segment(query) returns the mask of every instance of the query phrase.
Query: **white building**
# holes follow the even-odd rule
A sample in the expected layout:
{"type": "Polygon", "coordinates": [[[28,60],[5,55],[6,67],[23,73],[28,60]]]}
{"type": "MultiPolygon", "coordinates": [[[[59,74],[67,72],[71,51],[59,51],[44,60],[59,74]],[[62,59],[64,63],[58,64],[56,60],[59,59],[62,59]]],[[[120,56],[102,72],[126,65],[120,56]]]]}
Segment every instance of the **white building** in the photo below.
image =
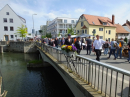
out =
{"type": "Polygon", "coordinates": [[[21,27],[22,24],[26,26],[26,20],[20,16],[16,14],[8,4],[4,6],[0,11],[0,40],[7,41],[11,40],[22,39],[22,38],[13,33],[16,33],[17,27],[21,27]]]}
{"type": "Polygon", "coordinates": [[[47,33],[51,33],[52,35],[52,37],[57,37],[60,32],[62,34],[60,35],[67,33],[67,28],[71,28],[71,25],[73,29],[74,28],[78,20],[77,18],[71,18],[57,17],[57,18],[53,20],[48,22],[47,31],[47,33]]]}
{"type": "Polygon", "coordinates": [[[41,25],[40,28],[40,30],[44,31],[42,33],[43,36],[45,36],[47,32],[47,25],[41,25]]]}

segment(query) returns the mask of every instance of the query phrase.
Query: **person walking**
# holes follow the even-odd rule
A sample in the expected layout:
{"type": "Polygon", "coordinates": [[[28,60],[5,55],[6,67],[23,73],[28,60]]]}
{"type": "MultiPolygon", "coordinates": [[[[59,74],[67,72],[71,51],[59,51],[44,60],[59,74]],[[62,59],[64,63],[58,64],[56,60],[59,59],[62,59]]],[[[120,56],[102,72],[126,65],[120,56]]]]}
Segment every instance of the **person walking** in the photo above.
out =
{"type": "Polygon", "coordinates": [[[71,34],[68,34],[68,36],[65,40],[65,45],[72,45],[73,44],[73,40],[71,38],[71,34]]]}
{"type": "Polygon", "coordinates": [[[94,53],[94,49],[95,47],[96,57],[97,55],[96,60],[99,61],[100,61],[101,52],[102,48],[102,45],[106,42],[103,40],[98,38],[101,36],[97,35],[96,36],[97,39],[94,41],[93,46],[93,51],[94,53]]]}
{"type": "Polygon", "coordinates": [[[76,42],[75,43],[75,47],[77,48],[77,52],[79,56],[82,49],[82,42],[80,41],[80,37],[78,37],[76,42]]]}
{"type": "Polygon", "coordinates": [[[124,44],[124,41],[122,37],[121,40],[117,43],[119,44],[119,48],[117,50],[116,56],[118,59],[118,55],[120,52],[120,59],[122,59],[122,52],[124,44]]]}
{"type": "Polygon", "coordinates": [[[86,39],[87,49],[87,54],[85,55],[88,55],[88,50],[89,52],[89,56],[91,54],[92,46],[92,39],[90,39],[91,37],[90,35],[88,39],[86,39]]]}
{"type": "Polygon", "coordinates": [[[114,57],[115,57],[114,60],[116,60],[116,53],[115,55],[116,48],[118,45],[116,41],[115,42],[113,38],[110,44],[111,47],[108,59],[109,59],[112,53],[113,53],[114,57]]]}
{"type": "Polygon", "coordinates": [[[56,36],[54,43],[56,48],[57,47],[58,48],[59,41],[56,36]]]}
{"type": "Polygon", "coordinates": [[[65,44],[65,40],[63,36],[60,43],[60,47],[61,46],[65,44]]]}
{"type": "Polygon", "coordinates": [[[130,64],[129,60],[130,62],[130,39],[128,45],[127,43],[128,49],[128,55],[129,55],[128,59],[127,59],[130,64]]]}
{"type": "Polygon", "coordinates": [[[107,55],[108,54],[109,46],[108,40],[107,39],[105,44],[103,44],[104,51],[104,55],[107,55]]]}

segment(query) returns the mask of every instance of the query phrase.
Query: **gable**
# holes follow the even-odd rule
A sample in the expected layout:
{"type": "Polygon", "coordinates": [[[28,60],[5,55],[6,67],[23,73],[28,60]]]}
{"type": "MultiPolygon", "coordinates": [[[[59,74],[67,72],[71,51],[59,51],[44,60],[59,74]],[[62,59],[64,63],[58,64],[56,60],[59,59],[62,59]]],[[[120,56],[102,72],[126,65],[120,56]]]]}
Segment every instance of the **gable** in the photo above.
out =
{"type": "Polygon", "coordinates": [[[10,17],[14,18],[13,17],[17,18],[18,21],[19,19],[22,23],[26,23],[26,20],[16,14],[11,7],[7,4],[7,5],[4,6],[0,11],[0,17],[3,18],[1,17],[6,18],[12,18],[10,17]],[[9,12],[9,15],[6,15],[6,12],[9,12]],[[22,19],[23,19],[23,20],[22,21],[22,19]]]}

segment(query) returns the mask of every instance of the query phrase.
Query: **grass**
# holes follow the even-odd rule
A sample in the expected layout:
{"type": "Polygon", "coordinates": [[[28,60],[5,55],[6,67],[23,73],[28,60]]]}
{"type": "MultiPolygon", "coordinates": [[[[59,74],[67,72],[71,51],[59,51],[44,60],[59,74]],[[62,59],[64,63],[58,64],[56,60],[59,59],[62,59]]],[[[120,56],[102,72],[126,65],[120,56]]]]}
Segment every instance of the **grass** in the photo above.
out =
{"type": "Polygon", "coordinates": [[[43,62],[42,60],[31,60],[33,61],[29,61],[29,63],[39,64],[43,62]]]}

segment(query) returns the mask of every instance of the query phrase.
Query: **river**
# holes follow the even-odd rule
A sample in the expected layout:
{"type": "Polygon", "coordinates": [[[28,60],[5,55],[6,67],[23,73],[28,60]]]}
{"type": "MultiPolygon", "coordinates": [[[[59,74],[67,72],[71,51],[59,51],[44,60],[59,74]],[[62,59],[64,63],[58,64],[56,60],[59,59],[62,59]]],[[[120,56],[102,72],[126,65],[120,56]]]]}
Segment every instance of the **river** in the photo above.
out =
{"type": "Polygon", "coordinates": [[[0,54],[0,69],[2,73],[3,81],[3,88],[8,91],[7,96],[5,97],[74,97],[74,96],[71,91],[66,84],[62,78],[58,73],[53,67],[49,67],[38,69],[27,69],[27,65],[26,67],[27,62],[31,60],[38,59],[38,55],[34,54],[13,53],[8,52],[6,53],[0,54]]]}

